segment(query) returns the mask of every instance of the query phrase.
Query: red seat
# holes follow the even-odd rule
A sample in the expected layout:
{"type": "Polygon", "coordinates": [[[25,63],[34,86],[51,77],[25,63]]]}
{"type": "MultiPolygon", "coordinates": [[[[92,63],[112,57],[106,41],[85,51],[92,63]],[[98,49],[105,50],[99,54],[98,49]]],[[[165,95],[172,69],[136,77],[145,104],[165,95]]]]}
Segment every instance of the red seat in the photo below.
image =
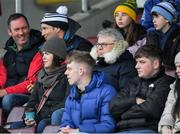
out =
{"type": "MultiPolygon", "coordinates": [[[[16,106],[18,107],[14,107],[11,111],[7,119],[7,124],[13,122],[23,121],[23,118],[25,107],[21,106],[16,106]]],[[[33,127],[27,127],[16,129],[8,129],[9,132],[14,133],[32,133],[30,134],[35,133],[36,126],[31,126],[33,127]]]]}
{"type": "Polygon", "coordinates": [[[1,107],[0,109],[0,125],[4,124],[3,123],[3,111],[1,107]]]}
{"type": "Polygon", "coordinates": [[[17,129],[8,129],[9,133],[10,131],[11,133],[12,134],[15,133],[13,134],[22,133],[31,133],[31,134],[35,133],[35,126],[31,126],[33,127],[28,127],[17,129]]]}
{"type": "Polygon", "coordinates": [[[25,107],[21,106],[16,106],[18,107],[14,107],[11,111],[7,119],[7,123],[21,121],[23,121],[22,117],[23,117],[25,107]]]}
{"type": "Polygon", "coordinates": [[[91,37],[87,37],[88,42],[89,40],[94,46],[97,42],[97,37],[95,36],[89,36],[91,37]]]}
{"type": "Polygon", "coordinates": [[[47,126],[46,126],[43,132],[44,133],[57,133],[60,129],[59,125],[49,125],[47,126]]]}

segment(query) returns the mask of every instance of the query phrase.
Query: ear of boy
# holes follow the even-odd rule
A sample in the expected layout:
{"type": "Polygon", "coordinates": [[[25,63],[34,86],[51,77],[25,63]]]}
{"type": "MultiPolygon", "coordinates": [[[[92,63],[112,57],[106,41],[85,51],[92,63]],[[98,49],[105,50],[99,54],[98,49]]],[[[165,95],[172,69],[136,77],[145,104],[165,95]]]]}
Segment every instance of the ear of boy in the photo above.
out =
{"type": "Polygon", "coordinates": [[[153,62],[154,69],[159,69],[160,65],[160,63],[158,59],[155,59],[153,62]]]}

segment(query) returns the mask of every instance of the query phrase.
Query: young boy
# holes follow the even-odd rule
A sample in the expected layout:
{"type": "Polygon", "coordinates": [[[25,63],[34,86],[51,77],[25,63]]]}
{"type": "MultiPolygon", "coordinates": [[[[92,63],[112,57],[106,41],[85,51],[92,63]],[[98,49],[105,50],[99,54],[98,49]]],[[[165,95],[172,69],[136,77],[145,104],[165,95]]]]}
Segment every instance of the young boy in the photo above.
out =
{"type": "Polygon", "coordinates": [[[79,132],[94,133],[100,133],[113,132],[115,127],[115,123],[110,113],[109,112],[109,103],[112,98],[116,95],[116,92],[114,88],[104,82],[104,76],[102,72],[96,71],[92,72],[93,68],[95,62],[90,55],[86,52],[75,51],[71,53],[70,53],[68,57],[67,58],[67,68],[65,73],[67,76],[69,84],[73,86],[72,87],[69,95],[66,101],[65,108],[61,122],[61,132],[59,133],[75,133],[79,132]]]}
{"type": "Polygon", "coordinates": [[[131,81],[124,90],[120,91],[116,98],[113,99],[110,105],[110,109],[113,116],[117,122],[117,127],[118,131],[122,132],[124,131],[129,133],[134,132],[140,133],[141,132],[145,132],[149,133],[157,131],[158,122],[163,111],[165,103],[168,93],[170,89],[169,86],[175,79],[166,75],[162,66],[161,50],[160,50],[153,46],[146,45],[140,48],[139,48],[135,55],[136,63],[137,61],[136,68],[138,72],[138,76],[131,81]]]}
{"type": "Polygon", "coordinates": [[[163,63],[165,66],[165,68],[166,70],[175,72],[175,67],[174,60],[175,56],[180,50],[180,34],[180,30],[179,26],[175,23],[173,23],[176,13],[176,9],[172,3],[168,2],[160,2],[160,3],[156,5],[152,8],[151,12],[153,19],[154,29],[149,32],[147,36],[147,44],[151,44],[157,46],[163,50],[163,63]]]}

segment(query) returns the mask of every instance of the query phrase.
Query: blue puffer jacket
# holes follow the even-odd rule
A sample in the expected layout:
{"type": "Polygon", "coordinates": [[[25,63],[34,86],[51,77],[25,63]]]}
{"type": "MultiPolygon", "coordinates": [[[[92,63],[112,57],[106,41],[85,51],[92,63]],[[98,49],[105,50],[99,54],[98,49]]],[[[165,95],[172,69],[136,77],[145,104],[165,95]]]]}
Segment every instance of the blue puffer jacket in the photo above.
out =
{"type": "Polygon", "coordinates": [[[95,71],[93,74],[92,79],[89,85],[85,87],[85,89],[81,96],[79,94],[78,89],[74,84],[72,87],[69,95],[66,101],[64,115],[63,113],[62,123],[60,127],[70,126],[70,127],[75,129],[79,128],[80,133],[81,132],[94,133],[98,133],[113,132],[115,127],[115,123],[110,113],[109,112],[109,103],[114,96],[116,95],[116,91],[113,87],[109,85],[104,83],[104,75],[102,72],[95,71]]]}

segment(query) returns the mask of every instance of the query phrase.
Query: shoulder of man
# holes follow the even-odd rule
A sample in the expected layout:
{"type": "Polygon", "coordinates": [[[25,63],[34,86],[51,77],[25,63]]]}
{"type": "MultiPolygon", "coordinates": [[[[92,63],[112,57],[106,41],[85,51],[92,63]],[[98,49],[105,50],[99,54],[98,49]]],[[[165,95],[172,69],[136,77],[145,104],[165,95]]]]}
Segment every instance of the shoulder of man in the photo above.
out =
{"type": "Polygon", "coordinates": [[[3,56],[6,54],[7,50],[3,49],[5,48],[0,48],[0,59],[5,57],[3,56]]]}

